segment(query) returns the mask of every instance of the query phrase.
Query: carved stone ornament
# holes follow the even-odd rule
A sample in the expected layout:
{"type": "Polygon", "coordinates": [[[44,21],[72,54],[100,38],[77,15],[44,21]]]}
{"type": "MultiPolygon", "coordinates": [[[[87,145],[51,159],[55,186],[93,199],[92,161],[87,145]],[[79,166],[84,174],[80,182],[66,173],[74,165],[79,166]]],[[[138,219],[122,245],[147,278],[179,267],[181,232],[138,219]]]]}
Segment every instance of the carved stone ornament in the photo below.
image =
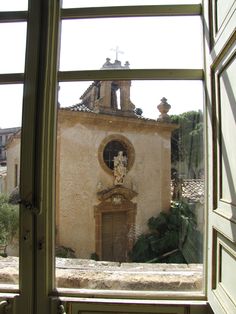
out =
{"type": "Polygon", "coordinates": [[[115,186],[115,187],[108,189],[106,189],[97,193],[98,199],[101,201],[105,201],[111,199],[114,204],[114,198],[116,199],[115,201],[122,201],[122,199],[130,200],[139,194],[130,189],[120,186],[115,186]]]}
{"type": "Polygon", "coordinates": [[[98,198],[100,201],[99,205],[94,206],[95,230],[95,252],[100,259],[103,260],[103,227],[102,223],[103,219],[103,215],[107,213],[126,213],[127,240],[126,247],[126,251],[125,255],[128,259],[128,252],[131,251],[134,244],[135,238],[127,235],[130,235],[132,231],[132,227],[136,225],[137,204],[132,202],[131,199],[135,197],[137,193],[130,189],[126,188],[122,186],[115,186],[109,189],[105,189],[97,193],[98,198]]]}
{"type": "Polygon", "coordinates": [[[161,102],[157,107],[160,112],[159,118],[157,120],[159,121],[168,122],[170,121],[170,117],[169,117],[168,113],[171,107],[171,105],[167,103],[167,100],[164,96],[161,100],[161,102]]]}
{"type": "Polygon", "coordinates": [[[114,195],[112,198],[112,203],[116,205],[118,205],[122,203],[123,197],[122,195],[114,195]]]}

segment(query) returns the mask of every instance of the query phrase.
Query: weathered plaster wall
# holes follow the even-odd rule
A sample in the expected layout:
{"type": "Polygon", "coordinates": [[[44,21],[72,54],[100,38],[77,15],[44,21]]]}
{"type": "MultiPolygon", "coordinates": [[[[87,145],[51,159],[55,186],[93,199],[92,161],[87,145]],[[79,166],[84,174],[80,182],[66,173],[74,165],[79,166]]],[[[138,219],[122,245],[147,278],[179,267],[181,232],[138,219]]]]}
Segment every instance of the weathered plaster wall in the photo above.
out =
{"type": "Polygon", "coordinates": [[[17,163],[17,179],[19,185],[20,169],[20,137],[13,137],[11,141],[7,146],[7,194],[10,194],[13,190],[15,187],[15,166],[17,163]]]}
{"type": "Polygon", "coordinates": [[[136,231],[139,233],[147,230],[147,220],[152,216],[156,216],[160,211],[169,209],[170,201],[170,150],[169,141],[165,134],[161,131],[158,133],[139,133],[127,134],[135,147],[135,162],[133,167],[127,177],[133,184],[138,195],[136,198],[137,206],[136,231]]]}
{"type": "Polygon", "coordinates": [[[96,143],[99,143],[99,136],[92,134],[86,127],[79,125],[68,128],[66,124],[61,126],[60,133],[60,151],[59,188],[59,221],[58,236],[60,244],[76,250],[77,255],[81,257],[88,257],[95,251],[95,244],[94,242],[95,234],[93,206],[98,202],[95,197],[96,193],[97,178],[99,177],[99,167],[96,155],[97,150],[96,143]]]}
{"type": "Polygon", "coordinates": [[[85,113],[67,112],[59,112],[58,135],[57,186],[57,243],[75,249],[77,257],[84,258],[89,258],[91,253],[95,252],[95,231],[94,206],[99,204],[97,196],[98,188],[111,188],[113,184],[113,176],[104,171],[99,162],[98,153],[101,142],[111,134],[120,134],[126,137],[132,144],[135,150],[135,158],[133,166],[128,173],[125,179],[124,186],[132,189],[139,194],[132,201],[137,204],[136,233],[140,234],[147,229],[146,223],[151,216],[156,215],[162,210],[168,210],[170,201],[170,130],[155,127],[143,128],[143,120],[132,126],[132,121],[124,117],[122,124],[108,117],[104,123],[78,118],[85,113]]]}

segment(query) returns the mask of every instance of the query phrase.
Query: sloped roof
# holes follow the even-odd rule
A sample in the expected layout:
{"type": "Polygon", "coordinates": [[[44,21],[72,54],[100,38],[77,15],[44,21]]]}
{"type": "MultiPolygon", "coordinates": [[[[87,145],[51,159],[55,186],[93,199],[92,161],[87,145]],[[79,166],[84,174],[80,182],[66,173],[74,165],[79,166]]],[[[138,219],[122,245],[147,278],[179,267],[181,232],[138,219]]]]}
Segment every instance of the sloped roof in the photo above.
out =
{"type": "Polygon", "coordinates": [[[183,197],[190,199],[194,201],[203,201],[204,195],[204,180],[202,179],[191,179],[187,180],[188,179],[184,180],[183,188],[183,192],[182,193],[183,197]]]}
{"type": "Polygon", "coordinates": [[[87,93],[88,95],[88,93],[93,87],[98,85],[99,83],[99,81],[94,81],[93,83],[88,86],[88,87],[80,97],[81,101],[85,96],[87,93]]]}
{"type": "Polygon", "coordinates": [[[11,135],[6,144],[6,148],[7,147],[14,141],[12,140],[19,138],[20,140],[21,136],[21,128],[19,128],[15,133],[11,135]]]}
{"type": "Polygon", "coordinates": [[[94,113],[96,112],[90,109],[83,103],[78,103],[80,104],[76,104],[68,107],[63,107],[59,109],[71,111],[84,112],[94,112],[94,113]]]}
{"type": "Polygon", "coordinates": [[[0,134],[3,135],[11,134],[15,133],[21,129],[21,127],[14,127],[10,128],[0,128],[0,134]]]}
{"type": "MultiPolygon", "coordinates": [[[[82,112],[98,114],[107,114],[109,113],[104,113],[93,110],[89,108],[86,104],[82,103],[79,103],[74,105],[66,107],[61,107],[60,110],[73,111],[78,112],[82,112]]],[[[141,115],[139,115],[134,111],[135,114],[131,117],[149,121],[156,121],[155,119],[147,118],[141,115]]],[[[118,110],[114,112],[117,114],[115,115],[119,115],[119,110],[118,110]]],[[[122,114],[121,115],[122,117],[122,114]]]]}
{"type": "MultiPolygon", "coordinates": [[[[190,201],[203,203],[204,201],[204,179],[183,179],[182,182],[182,198],[188,199],[190,201]]],[[[171,186],[172,193],[173,193],[174,187],[173,180],[171,186]]]]}

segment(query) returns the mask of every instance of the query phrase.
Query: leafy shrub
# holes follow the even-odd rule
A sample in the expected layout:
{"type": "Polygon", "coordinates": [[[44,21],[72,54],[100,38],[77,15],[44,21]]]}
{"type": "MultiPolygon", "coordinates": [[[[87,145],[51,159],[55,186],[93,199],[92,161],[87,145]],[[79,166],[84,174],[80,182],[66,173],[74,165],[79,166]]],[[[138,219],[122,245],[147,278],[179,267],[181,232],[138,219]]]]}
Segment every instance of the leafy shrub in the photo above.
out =
{"type": "Polygon", "coordinates": [[[99,261],[99,256],[95,253],[97,252],[93,252],[92,254],[91,252],[90,259],[91,259],[95,261],[99,261]]]}
{"type": "Polygon", "coordinates": [[[197,224],[195,215],[189,204],[182,202],[173,202],[169,212],[162,212],[156,217],[151,217],[148,221],[149,233],[140,235],[136,242],[131,253],[131,260],[135,262],[150,262],[155,263],[159,262],[164,263],[185,263],[187,262],[196,263],[201,261],[201,257],[199,253],[202,251],[202,236],[197,229],[197,224]]]}
{"type": "Polygon", "coordinates": [[[68,247],[63,246],[59,246],[57,247],[56,248],[56,257],[67,258],[76,258],[75,251],[72,249],[68,247]]]}
{"type": "Polygon", "coordinates": [[[6,195],[2,194],[0,194],[0,245],[8,245],[16,234],[19,226],[19,209],[17,205],[13,205],[9,203],[9,199],[6,195]]]}

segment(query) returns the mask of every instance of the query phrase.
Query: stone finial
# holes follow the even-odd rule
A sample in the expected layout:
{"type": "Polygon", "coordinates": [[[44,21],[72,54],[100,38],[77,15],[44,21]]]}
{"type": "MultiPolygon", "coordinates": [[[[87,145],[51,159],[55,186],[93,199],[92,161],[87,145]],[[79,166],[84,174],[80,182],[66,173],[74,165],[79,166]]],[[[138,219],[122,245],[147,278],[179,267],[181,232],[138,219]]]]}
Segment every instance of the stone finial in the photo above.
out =
{"type": "Polygon", "coordinates": [[[109,61],[112,60],[110,58],[106,58],[106,62],[103,64],[102,68],[106,68],[111,66],[113,64],[109,61]]]}
{"type": "Polygon", "coordinates": [[[130,63],[127,61],[126,61],[124,66],[125,68],[129,68],[130,63]]]}
{"type": "Polygon", "coordinates": [[[123,66],[121,63],[122,62],[116,59],[113,63],[112,63],[110,58],[106,58],[106,62],[103,65],[101,69],[117,69],[115,68],[122,69],[129,69],[129,66],[130,64],[127,60],[123,66]]]}
{"type": "Polygon", "coordinates": [[[167,103],[167,100],[164,96],[161,100],[161,102],[157,107],[161,114],[160,114],[158,119],[156,120],[161,121],[169,121],[170,119],[170,118],[168,114],[169,111],[171,107],[171,105],[167,103]]]}

